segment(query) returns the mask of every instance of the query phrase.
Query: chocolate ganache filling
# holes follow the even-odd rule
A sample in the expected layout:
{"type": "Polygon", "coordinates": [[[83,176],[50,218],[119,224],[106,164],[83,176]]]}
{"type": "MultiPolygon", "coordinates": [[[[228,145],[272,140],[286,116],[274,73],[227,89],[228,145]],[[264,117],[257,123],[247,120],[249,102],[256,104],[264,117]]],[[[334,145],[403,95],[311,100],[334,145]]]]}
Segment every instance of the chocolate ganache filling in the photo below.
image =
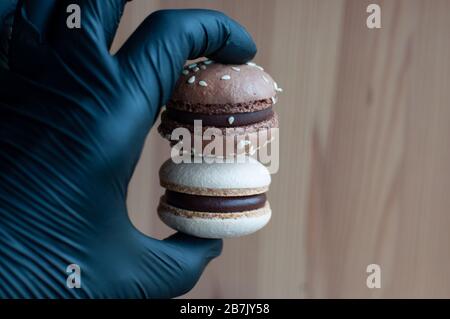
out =
{"type": "Polygon", "coordinates": [[[226,127],[235,127],[249,125],[270,119],[273,115],[273,111],[272,107],[270,107],[259,111],[242,113],[224,114],[212,114],[194,113],[170,108],[166,108],[167,116],[174,121],[184,124],[194,125],[194,120],[201,120],[203,126],[226,127]]]}
{"type": "Polygon", "coordinates": [[[255,195],[247,196],[220,197],[216,196],[208,196],[194,195],[182,193],[166,190],[165,195],[166,203],[172,206],[183,209],[202,212],[217,212],[221,213],[236,212],[240,212],[258,209],[264,207],[266,202],[266,194],[264,193],[255,195]]]}

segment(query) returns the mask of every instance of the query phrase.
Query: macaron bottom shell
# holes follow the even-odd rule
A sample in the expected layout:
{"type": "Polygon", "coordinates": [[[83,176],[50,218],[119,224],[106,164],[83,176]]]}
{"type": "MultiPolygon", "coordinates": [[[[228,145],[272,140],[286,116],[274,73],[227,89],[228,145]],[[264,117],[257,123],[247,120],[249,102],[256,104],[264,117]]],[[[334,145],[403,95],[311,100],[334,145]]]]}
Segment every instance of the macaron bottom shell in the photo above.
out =
{"type": "Polygon", "coordinates": [[[251,125],[233,128],[221,128],[204,126],[199,133],[194,133],[194,127],[190,125],[178,123],[174,121],[166,119],[163,112],[162,117],[163,121],[158,128],[160,135],[169,141],[172,147],[176,147],[200,156],[212,156],[220,158],[248,154],[252,155],[258,150],[265,147],[276,139],[277,133],[276,131],[279,126],[277,112],[270,119],[257,123],[251,125]],[[172,132],[181,126],[190,132],[190,139],[187,143],[177,140],[172,140],[172,132]],[[208,129],[213,129],[222,135],[218,136],[206,134],[208,129]],[[212,142],[216,139],[223,139],[218,143],[212,142]]]}
{"type": "Polygon", "coordinates": [[[167,204],[162,197],[158,209],[158,214],[160,218],[167,226],[184,233],[194,236],[204,238],[228,238],[244,236],[254,233],[264,227],[269,221],[271,217],[271,208],[267,201],[265,206],[259,209],[244,212],[228,213],[198,212],[181,209],[167,204]]]}
{"type": "MultiPolygon", "coordinates": [[[[214,129],[220,130],[223,136],[231,135],[235,136],[242,135],[247,135],[253,133],[257,133],[262,130],[268,130],[279,127],[279,116],[275,111],[272,116],[269,118],[259,122],[247,125],[239,126],[235,127],[227,126],[223,127],[209,126],[202,125],[202,133],[211,128],[216,128],[214,129]]],[[[186,124],[180,123],[171,119],[167,115],[167,111],[163,111],[161,115],[161,123],[158,128],[158,131],[162,137],[170,140],[170,137],[173,131],[178,128],[185,128],[189,130],[193,135],[194,131],[194,124],[186,124]]]]}

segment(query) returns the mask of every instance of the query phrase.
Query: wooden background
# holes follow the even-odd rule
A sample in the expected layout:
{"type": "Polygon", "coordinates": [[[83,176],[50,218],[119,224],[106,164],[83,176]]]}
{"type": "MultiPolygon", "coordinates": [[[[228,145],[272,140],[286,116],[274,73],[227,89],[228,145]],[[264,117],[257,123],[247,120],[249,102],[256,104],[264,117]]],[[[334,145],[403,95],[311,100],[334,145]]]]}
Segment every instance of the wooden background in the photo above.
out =
{"type": "MultiPolygon", "coordinates": [[[[150,12],[159,8],[202,7],[222,10],[246,26],[256,41],[259,51],[255,61],[266,68],[285,90],[277,105],[281,120],[280,171],[275,175],[269,196],[273,209],[273,220],[264,230],[245,238],[226,240],[223,255],[211,263],[198,284],[186,297],[272,297],[276,298],[379,297],[450,297],[450,7],[450,1],[427,0],[355,1],[324,0],[240,1],[165,1],[135,0],[128,5],[115,43],[117,48],[150,12]],[[367,5],[373,1],[382,6],[382,29],[370,30],[365,27],[367,5]],[[382,271],[382,289],[368,289],[366,285],[366,266],[373,263],[379,264],[382,271]]],[[[168,154],[168,146],[153,129],[130,188],[129,203],[131,219],[145,233],[161,238],[172,232],[156,218],[156,206],[162,190],[158,185],[157,170],[168,154]]]]}

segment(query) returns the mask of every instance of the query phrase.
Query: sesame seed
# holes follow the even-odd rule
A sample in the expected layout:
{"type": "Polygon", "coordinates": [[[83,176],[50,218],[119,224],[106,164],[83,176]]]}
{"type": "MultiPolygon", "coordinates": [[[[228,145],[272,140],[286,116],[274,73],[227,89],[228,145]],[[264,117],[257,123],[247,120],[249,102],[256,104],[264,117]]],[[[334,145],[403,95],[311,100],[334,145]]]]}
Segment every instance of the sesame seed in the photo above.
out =
{"type": "Polygon", "coordinates": [[[194,67],[193,70],[194,72],[198,72],[200,69],[198,67],[194,67]]]}
{"type": "Polygon", "coordinates": [[[231,67],[234,71],[239,72],[240,72],[240,68],[236,67],[231,67]]]}
{"type": "Polygon", "coordinates": [[[205,81],[201,80],[200,82],[199,80],[199,85],[205,87],[207,86],[207,83],[205,81]]]}
{"type": "Polygon", "coordinates": [[[187,81],[187,83],[192,84],[195,82],[195,76],[191,76],[187,81]]]}
{"type": "Polygon", "coordinates": [[[253,62],[247,62],[246,64],[250,66],[254,66],[253,67],[257,65],[253,62]]]}
{"type": "Polygon", "coordinates": [[[212,64],[214,62],[211,60],[206,60],[202,62],[206,65],[212,64]]]}
{"type": "Polygon", "coordinates": [[[262,77],[266,83],[269,83],[269,80],[267,79],[268,78],[263,75],[262,77]]]}
{"type": "Polygon", "coordinates": [[[221,80],[230,80],[231,78],[231,76],[229,75],[223,75],[221,78],[221,80]]]}
{"type": "Polygon", "coordinates": [[[207,68],[205,65],[201,65],[200,67],[203,71],[204,70],[207,68]]]}
{"type": "Polygon", "coordinates": [[[272,103],[273,105],[276,104],[277,100],[276,97],[272,96],[274,97],[271,97],[272,103]]]}
{"type": "Polygon", "coordinates": [[[195,68],[197,65],[197,63],[192,63],[194,64],[191,64],[187,67],[190,69],[195,68]]]}
{"type": "Polygon", "coordinates": [[[233,116],[231,116],[228,118],[228,122],[230,125],[234,123],[235,119],[233,116]]]}
{"type": "Polygon", "coordinates": [[[276,82],[272,83],[274,84],[274,89],[279,92],[282,92],[284,90],[281,88],[279,88],[276,82]]]}
{"type": "Polygon", "coordinates": [[[185,70],[182,71],[183,76],[184,75],[188,75],[189,73],[189,71],[185,69],[185,70]]]}

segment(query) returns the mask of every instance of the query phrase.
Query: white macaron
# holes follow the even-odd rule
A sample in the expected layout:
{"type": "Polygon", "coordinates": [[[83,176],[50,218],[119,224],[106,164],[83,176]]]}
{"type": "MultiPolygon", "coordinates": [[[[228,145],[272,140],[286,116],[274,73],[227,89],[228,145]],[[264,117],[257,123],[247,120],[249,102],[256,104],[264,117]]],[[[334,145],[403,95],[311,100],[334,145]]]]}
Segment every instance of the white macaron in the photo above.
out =
{"type": "Polygon", "coordinates": [[[167,189],[160,201],[158,213],[162,221],[170,227],[177,230],[194,236],[206,238],[223,238],[243,236],[256,232],[267,224],[271,216],[271,209],[266,196],[271,180],[270,174],[266,167],[251,157],[238,157],[232,163],[220,162],[206,163],[202,158],[193,158],[188,162],[176,163],[171,159],[167,160],[160,169],[160,185],[167,189]]]}

